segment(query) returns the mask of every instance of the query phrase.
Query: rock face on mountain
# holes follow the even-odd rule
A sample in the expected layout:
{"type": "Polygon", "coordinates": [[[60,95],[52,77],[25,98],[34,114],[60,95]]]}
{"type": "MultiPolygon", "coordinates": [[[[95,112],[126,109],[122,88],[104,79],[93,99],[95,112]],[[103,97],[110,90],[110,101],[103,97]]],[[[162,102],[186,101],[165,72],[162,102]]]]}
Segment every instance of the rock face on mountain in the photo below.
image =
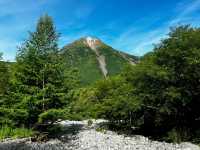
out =
{"type": "Polygon", "coordinates": [[[98,39],[89,37],[86,38],[86,43],[91,49],[92,50],[95,52],[97,60],[98,60],[98,63],[103,75],[104,75],[105,79],[107,77],[108,71],[106,67],[106,65],[105,56],[99,52],[98,47],[99,45],[100,47],[101,43],[98,39]]]}
{"type": "Polygon", "coordinates": [[[80,76],[81,82],[83,85],[92,83],[100,79],[106,78],[109,76],[115,75],[121,72],[121,71],[125,65],[129,64],[134,65],[138,61],[137,57],[118,51],[107,45],[100,40],[96,38],[90,37],[86,37],[78,40],[64,47],[61,51],[66,67],[73,68],[77,68],[79,72],[80,76]]]}

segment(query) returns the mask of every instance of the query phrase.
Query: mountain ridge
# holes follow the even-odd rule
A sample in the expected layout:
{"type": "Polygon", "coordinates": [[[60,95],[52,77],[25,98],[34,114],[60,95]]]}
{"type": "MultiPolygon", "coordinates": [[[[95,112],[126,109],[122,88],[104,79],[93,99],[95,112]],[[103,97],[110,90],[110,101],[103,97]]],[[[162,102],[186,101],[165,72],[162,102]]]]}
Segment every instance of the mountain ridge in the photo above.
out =
{"type": "Polygon", "coordinates": [[[82,83],[85,84],[89,84],[96,81],[100,79],[106,78],[113,75],[119,74],[124,67],[124,66],[129,64],[133,65],[137,63],[137,57],[117,50],[106,44],[96,37],[87,36],[79,39],[63,47],[61,50],[66,67],[75,68],[77,68],[80,74],[82,83]]]}

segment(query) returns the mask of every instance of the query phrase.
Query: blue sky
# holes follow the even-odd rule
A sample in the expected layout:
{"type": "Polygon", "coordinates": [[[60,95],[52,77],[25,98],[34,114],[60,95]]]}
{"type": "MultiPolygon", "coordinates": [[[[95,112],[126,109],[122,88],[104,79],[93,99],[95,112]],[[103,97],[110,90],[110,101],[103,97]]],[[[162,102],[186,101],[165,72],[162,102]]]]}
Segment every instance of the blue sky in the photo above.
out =
{"type": "Polygon", "coordinates": [[[99,38],[106,43],[119,50],[135,55],[141,56],[147,52],[152,50],[154,44],[159,43],[160,39],[165,38],[169,31],[169,27],[184,24],[190,24],[196,27],[200,26],[200,0],[0,0],[0,52],[3,52],[4,56],[4,60],[14,61],[17,48],[28,36],[28,31],[33,31],[40,15],[47,13],[53,17],[57,29],[61,34],[59,45],[61,47],[66,44],[71,42],[76,39],[86,36],[94,36],[99,38]]]}

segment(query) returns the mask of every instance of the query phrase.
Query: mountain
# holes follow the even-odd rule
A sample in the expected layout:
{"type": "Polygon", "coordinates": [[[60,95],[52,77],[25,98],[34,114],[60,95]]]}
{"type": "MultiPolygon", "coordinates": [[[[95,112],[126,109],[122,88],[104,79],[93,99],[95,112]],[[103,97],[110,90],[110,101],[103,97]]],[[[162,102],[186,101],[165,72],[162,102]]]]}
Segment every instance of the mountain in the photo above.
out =
{"type": "Polygon", "coordinates": [[[123,68],[126,64],[132,64],[132,65],[136,64],[138,60],[136,56],[133,56],[116,50],[109,46],[104,43],[99,39],[91,37],[86,37],[75,41],[72,43],[63,47],[61,51],[61,52],[63,56],[66,67],[71,68],[77,68],[79,72],[80,76],[81,83],[85,85],[85,84],[89,84],[97,80],[101,79],[106,78],[113,75],[119,74],[123,68]]]}

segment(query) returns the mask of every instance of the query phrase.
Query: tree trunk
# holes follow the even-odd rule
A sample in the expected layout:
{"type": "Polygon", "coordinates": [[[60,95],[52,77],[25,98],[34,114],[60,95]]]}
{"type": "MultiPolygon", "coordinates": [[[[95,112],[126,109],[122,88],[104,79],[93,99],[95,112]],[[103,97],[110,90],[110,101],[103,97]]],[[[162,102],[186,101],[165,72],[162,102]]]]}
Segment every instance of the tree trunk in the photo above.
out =
{"type": "Polygon", "coordinates": [[[43,95],[42,99],[43,103],[42,106],[43,112],[45,110],[45,106],[44,102],[45,98],[45,74],[46,64],[44,65],[43,74],[42,84],[43,88],[43,95]]]}

